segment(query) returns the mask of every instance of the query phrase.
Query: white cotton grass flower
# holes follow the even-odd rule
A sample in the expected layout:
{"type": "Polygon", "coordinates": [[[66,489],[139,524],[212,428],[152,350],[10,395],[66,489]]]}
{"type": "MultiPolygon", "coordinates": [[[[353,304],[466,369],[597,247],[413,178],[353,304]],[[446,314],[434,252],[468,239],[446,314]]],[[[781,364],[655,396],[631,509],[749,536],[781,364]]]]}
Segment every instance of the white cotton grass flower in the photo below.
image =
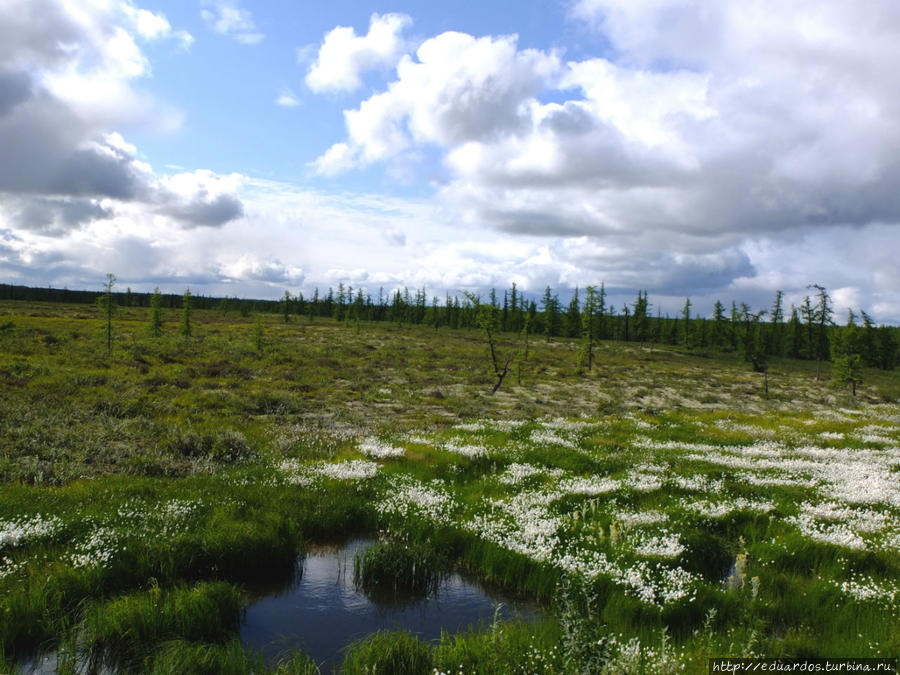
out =
{"type": "Polygon", "coordinates": [[[563,524],[563,519],[550,511],[550,504],[561,497],[561,493],[537,491],[524,491],[509,499],[487,500],[486,504],[490,509],[490,513],[480,513],[465,522],[463,527],[482,538],[508,550],[519,553],[539,562],[550,562],[559,542],[557,533],[563,524]]]}
{"type": "Polygon", "coordinates": [[[844,440],[844,433],[838,432],[825,431],[820,433],[819,436],[825,439],[834,440],[844,440]]]}
{"type": "Polygon", "coordinates": [[[559,431],[571,433],[581,432],[588,429],[596,428],[604,424],[598,421],[576,420],[570,420],[565,418],[557,417],[552,419],[542,422],[542,426],[546,429],[555,431],[559,431]]]}
{"type": "Polygon", "coordinates": [[[307,486],[314,484],[318,478],[326,478],[351,481],[369,479],[378,474],[378,464],[372,461],[360,459],[334,463],[326,462],[307,464],[302,464],[297,460],[290,459],[282,461],[279,468],[286,476],[287,482],[294,485],[307,486]]]}
{"type": "Polygon", "coordinates": [[[315,466],[315,471],[322,476],[338,480],[364,480],[374,477],[378,471],[378,465],[374,462],[363,460],[350,460],[345,462],[335,463],[323,463],[315,466]]]}
{"type": "Polygon", "coordinates": [[[476,432],[483,431],[485,427],[485,422],[481,421],[474,422],[458,423],[452,427],[454,430],[470,432],[476,432]]]}
{"type": "Polygon", "coordinates": [[[443,449],[450,452],[472,459],[483,457],[488,454],[488,450],[486,446],[462,442],[457,439],[452,439],[443,445],[443,449]]]}
{"type": "Polygon", "coordinates": [[[0,557],[0,580],[6,577],[17,573],[25,567],[25,563],[21,561],[17,562],[7,557],[0,557]]]}
{"type": "Polygon", "coordinates": [[[799,531],[801,535],[815,541],[856,550],[867,550],[867,545],[861,536],[845,523],[821,523],[816,521],[814,517],[808,514],[801,513],[797,516],[786,519],[787,523],[794,525],[799,531]]]}
{"type": "Polygon", "coordinates": [[[709,500],[701,500],[695,501],[681,500],[680,505],[686,510],[713,519],[721,518],[733,512],[742,510],[766,513],[775,509],[775,504],[769,501],[761,500],[750,500],[740,497],[732,499],[725,499],[714,502],[709,500]]]}
{"type": "Polygon", "coordinates": [[[442,481],[434,480],[427,483],[422,483],[408,476],[395,476],[390,479],[389,487],[385,492],[386,496],[375,505],[376,510],[380,515],[399,517],[405,519],[414,514],[440,524],[450,524],[456,506],[453,498],[442,481]]]}
{"type": "Polygon", "coordinates": [[[888,445],[898,442],[889,437],[872,433],[860,433],[857,437],[861,442],[869,444],[888,445]]]}
{"type": "Polygon", "coordinates": [[[621,488],[622,484],[620,481],[609,478],[599,477],[571,477],[560,481],[557,487],[561,494],[575,494],[593,496],[613,492],[621,488]]]}
{"type": "Polygon", "coordinates": [[[861,602],[867,602],[879,604],[897,614],[900,604],[900,584],[886,580],[880,581],[864,574],[855,574],[844,580],[834,580],[830,582],[842,592],[861,602]]]}
{"type": "Polygon", "coordinates": [[[638,527],[646,526],[666,522],[669,518],[668,514],[664,512],[656,510],[648,511],[620,512],[615,515],[615,520],[626,530],[638,527]]]}
{"type": "Polygon", "coordinates": [[[634,544],[634,550],[637,555],[645,557],[672,559],[677,558],[687,549],[681,542],[678,533],[669,532],[665,532],[660,534],[641,538],[634,544]]]}
{"type": "Polygon", "coordinates": [[[407,442],[422,445],[432,445],[432,440],[420,434],[408,433],[404,435],[403,434],[402,439],[407,442]]]}
{"type": "Polygon", "coordinates": [[[530,423],[525,420],[492,420],[485,422],[485,427],[489,427],[494,430],[507,433],[526,425],[530,423]]]}
{"type": "Polygon", "coordinates": [[[401,447],[397,447],[373,437],[370,437],[362,440],[359,444],[359,451],[368,456],[377,459],[385,459],[401,457],[405,455],[405,449],[401,447]]]}
{"type": "Polygon", "coordinates": [[[611,560],[602,552],[574,548],[558,558],[557,565],[564,570],[593,580],[601,576],[609,576],[616,585],[622,588],[624,593],[636,598],[642,602],[662,608],[674,602],[695,597],[700,578],[680,567],[668,567],[658,562],[638,561],[627,564],[621,564],[617,561],[611,560]]]}
{"type": "Polygon", "coordinates": [[[529,438],[530,443],[537,446],[561,446],[569,449],[576,450],[577,446],[574,442],[559,435],[548,429],[537,429],[532,432],[529,438]]]}
{"type": "Polygon", "coordinates": [[[40,513],[33,516],[24,516],[10,520],[0,520],[0,549],[22,545],[34,540],[52,537],[62,530],[64,524],[62,520],[56,516],[45,516],[40,513]]]}
{"type": "Polygon", "coordinates": [[[74,550],[68,557],[68,561],[73,567],[78,568],[106,567],[120,551],[121,534],[114,529],[107,527],[97,527],[86,537],[76,542],[74,550]]]}
{"type": "Polygon", "coordinates": [[[685,476],[677,475],[668,479],[668,483],[687,491],[693,492],[718,493],[722,491],[724,487],[723,481],[716,479],[712,479],[707,476],[698,474],[699,475],[685,476]]]}
{"type": "Polygon", "coordinates": [[[745,434],[754,438],[773,438],[777,435],[775,430],[755,425],[742,424],[726,419],[715,422],[715,427],[725,431],[741,433],[745,434]]]}
{"type": "Polygon", "coordinates": [[[513,463],[508,466],[504,472],[497,477],[497,481],[502,484],[509,485],[516,485],[529,478],[536,476],[550,475],[563,473],[559,470],[540,467],[526,463],[513,463]]]}
{"type": "Polygon", "coordinates": [[[836,502],[823,502],[815,504],[804,502],[799,506],[802,514],[819,520],[836,521],[843,522],[858,532],[873,533],[879,532],[891,525],[900,525],[900,520],[884,512],[863,508],[852,508],[836,502]]]}
{"type": "Polygon", "coordinates": [[[663,479],[658,473],[650,473],[642,471],[638,471],[625,478],[622,482],[623,486],[627,487],[639,492],[650,492],[661,489],[663,485],[663,479]]]}

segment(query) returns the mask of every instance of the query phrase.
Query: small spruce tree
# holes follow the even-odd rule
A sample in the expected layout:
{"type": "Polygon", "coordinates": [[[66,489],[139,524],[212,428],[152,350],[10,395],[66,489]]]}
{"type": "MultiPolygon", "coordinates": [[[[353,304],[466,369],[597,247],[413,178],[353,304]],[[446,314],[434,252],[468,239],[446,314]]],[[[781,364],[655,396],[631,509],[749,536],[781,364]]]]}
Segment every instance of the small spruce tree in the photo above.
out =
{"type": "Polygon", "coordinates": [[[156,287],[150,301],[150,313],[149,331],[152,337],[159,337],[162,333],[162,296],[159,288],[156,287]]]}
{"type": "Polygon", "coordinates": [[[192,297],[189,287],[185,292],[183,298],[181,334],[186,337],[190,337],[192,333],[191,319],[192,315],[192,297]]]}

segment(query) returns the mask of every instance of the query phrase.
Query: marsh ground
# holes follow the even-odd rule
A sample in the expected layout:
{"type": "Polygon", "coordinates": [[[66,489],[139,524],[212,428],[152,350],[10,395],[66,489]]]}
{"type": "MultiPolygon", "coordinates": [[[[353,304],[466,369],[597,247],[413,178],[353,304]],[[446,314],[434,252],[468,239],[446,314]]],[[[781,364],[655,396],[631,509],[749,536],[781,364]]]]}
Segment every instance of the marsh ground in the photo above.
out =
{"type": "MultiPolygon", "coordinates": [[[[601,343],[591,372],[578,371],[576,342],[531,336],[528,360],[515,367],[495,396],[484,335],[475,331],[263,317],[261,346],[254,317],[195,310],[191,338],[179,335],[180,314],[170,311],[161,338],[149,337],[147,309],[120,308],[115,318],[113,348],[107,351],[102,317],[92,306],[0,303],[0,585],[2,658],[17,661],[38,648],[57,650],[60,669],[101,661],[138,671],[307,672],[314,668],[301,653],[266,665],[235,642],[246,587],[254,578],[288,571],[306,541],[377,532],[394,547],[429,545],[442,562],[546,603],[549,617],[539,625],[499,624],[429,646],[406,634],[377,635],[349,651],[343,669],[353,673],[381,663],[383,672],[556,672],[705,670],[708,655],[895,656],[900,650],[900,377],[868,370],[858,399],[815,378],[815,364],[785,360],[770,364],[768,395],[759,376],[732,354],[703,354],[647,345],[601,343]]],[[[520,338],[505,336],[500,351],[520,349],[520,338]]]]}

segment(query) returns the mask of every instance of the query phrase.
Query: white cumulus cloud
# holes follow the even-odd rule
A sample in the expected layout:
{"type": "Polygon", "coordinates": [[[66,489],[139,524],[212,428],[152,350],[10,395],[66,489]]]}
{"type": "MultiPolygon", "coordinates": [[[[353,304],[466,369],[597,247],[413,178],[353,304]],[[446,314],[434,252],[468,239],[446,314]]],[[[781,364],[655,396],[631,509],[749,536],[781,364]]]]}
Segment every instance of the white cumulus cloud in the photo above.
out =
{"type": "Polygon", "coordinates": [[[369,69],[394,66],[406,47],[401,34],[412,22],[409,16],[401,14],[372,14],[368,34],[358,37],[352,27],[340,26],[335,28],[326,35],[306,76],[306,84],[315,92],[336,91],[353,91],[362,85],[361,74],[369,69]]]}
{"type": "Polygon", "coordinates": [[[240,6],[236,0],[204,0],[205,7],[201,10],[201,17],[209,28],[219,34],[233,39],[243,44],[250,45],[257,44],[263,40],[265,35],[259,31],[251,14],[248,10],[240,6]]]}

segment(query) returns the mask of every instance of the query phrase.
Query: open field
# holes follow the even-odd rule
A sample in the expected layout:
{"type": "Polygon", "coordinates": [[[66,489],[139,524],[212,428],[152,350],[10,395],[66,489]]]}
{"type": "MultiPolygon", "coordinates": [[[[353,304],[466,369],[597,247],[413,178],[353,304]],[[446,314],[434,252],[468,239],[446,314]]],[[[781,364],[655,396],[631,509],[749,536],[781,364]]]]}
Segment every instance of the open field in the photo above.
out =
{"type": "MultiPolygon", "coordinates": [[[[898,656],[900,648],[900,382],[896,372],[867,371],[857,399],[815,378],[815,364],[776,359],[769,366],[769,394],[760,376],[732,354],[701,354],[647,345],[600,343],[593,371],[578,372],[576,342],[531,337],[528,360],[512,371],[496,395],[482,332],[262,317],[195,311],[193,337],[180,337],[174,310],[160,338],[149,337],[146,310],[119,308],[109,353],[99,310],[88,306],[10,303],[0,305],[0,660],[23,663],[39,649],[55,653],[60,671],[100,664],[142,672],[316,672],[302,652],[270,664],[242,648],[236,637],[249,590],[261,579],[290,577],[305,543],[377,534],[401,584],[406,559],[463,571],[545,605],[544,618],[536,624],[497,623],[429,645],[405,633],[378,634],[348,650],[345,672],[648,672],[706,672],[708,656],[898,656]]],[[[515,347],[508,336],[500,351],[515,347]]]]}

